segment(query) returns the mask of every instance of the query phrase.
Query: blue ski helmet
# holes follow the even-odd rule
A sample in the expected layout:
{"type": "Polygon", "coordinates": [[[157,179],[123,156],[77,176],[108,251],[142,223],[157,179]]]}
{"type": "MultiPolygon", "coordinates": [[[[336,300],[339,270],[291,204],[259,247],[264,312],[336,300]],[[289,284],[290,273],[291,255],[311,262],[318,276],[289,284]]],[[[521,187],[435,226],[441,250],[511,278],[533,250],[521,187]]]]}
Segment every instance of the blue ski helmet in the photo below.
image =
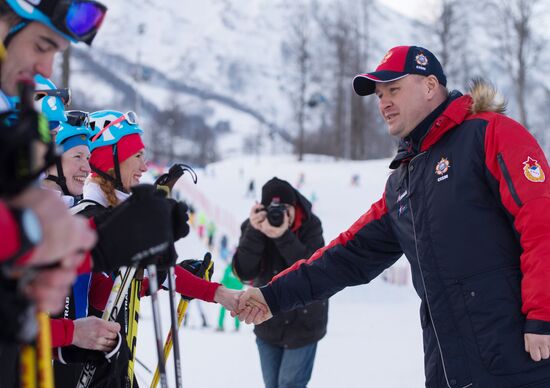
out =
{"type": "Polygon", "coordinates": [[[90,152],[102,146],[115,145],[124,137],[133,134],[143,135],[143,131],[139,126],[137,116],[134,112],[123,113],[118,111],[110,110],[102,110],[90,114],[90,128],[92,132],[90,144],[90,152]]]}
{"type": "MultiPolygon", "coordinates": [[[[67,117],[65,111],[65,103],[70,101],[64,101],[62,97],[56,94],[56,91],[68,91],[68,89],[57,89],[54,83],[50,80],[40,75],[36,75],[34,78],[35,82],[35,107],[39,112],[43,113],[51,124],[50,129],[57,127],[59,123],[67,121],[67,117]]],[[[69,96],[71,92],[67,92],[69,96]]]]}
{"type": "MultiPolygon", "coordinates": [[[[62,154],[75,147],[83,145],[89,148],[89,138],[91,134],[88,125],[88,113],[81,111],[67,111],[67,121],[59,123],[58,131],[54,142],[62,149],[62,154]]],[[[45,179],[50,180],[58,184],[64,194],[68,196],[74,196],[74,194],[69,191],[66,178],[63,169],[63,165],[61,159],[56,160],[57,175],[48,175],[45,179]]]]}
{"type": "Polygon", "coordinates": [[[81,145],[85,145],[89,148],[89,140],[91,133],[88,127],[83,125],[77,126],[72,125],[67,122],[61,122],[55,140],[56,144],[62,147],[62,151],[63,153],[74,147],[81,145]]]}
{"type": "Polygon", "coordinates": [[[106,6],[96,1],[88,0],[6,0],[7,3],[17,15],[21,17],[24,21],[10,31],[11,34],[15,33],[26,25],[30,21],[36,21],[45,25],[61,36],[73,43],[82,41],[90,46],[101,25],[107,10],[106,6]]]}
{"type": "Polygon", "coordinates": [[[142,129],[138,126],[137,115],[133,112],[122,113],[117,111],[109,110],[103,110],[90,114],[90,127],[92,131],[90,142],[90,149],[91,153],[90,162],[90,166],[93,172],[91,176],[98,175],[113,182],[115,186],[118,190],[125,191],[122,183],[120,171],[120,164],[144,147],[141,137],[143,133],[142,129]],[[114,169],[115,176],[113,177],[107,173],[110,169],[114,169]]]}

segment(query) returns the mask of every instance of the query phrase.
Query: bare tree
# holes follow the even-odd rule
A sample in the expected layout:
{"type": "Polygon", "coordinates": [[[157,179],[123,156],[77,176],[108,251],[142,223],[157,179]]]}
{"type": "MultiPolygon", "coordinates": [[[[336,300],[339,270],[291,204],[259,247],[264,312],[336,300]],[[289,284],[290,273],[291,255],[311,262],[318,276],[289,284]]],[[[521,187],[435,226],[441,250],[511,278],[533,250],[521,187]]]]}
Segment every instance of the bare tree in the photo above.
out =
{"type": "Polygon", "coordinates": [[[497,43],[496,54],[508,73],[513,85],[514,98],[519,112],[519,121],[529,129],[527,94],[528,84],[528,74],[538,63],[540,55],[545,45],[543,38],[537,35],[533,27],[534,19],[541,16],[543,0],[491,0],[488,7],[494,18],[494,22],[490,30],[497,43]]]}
{"type": "Polygon", "coordinates": [[[448,80],[447,84],[462,89],[466,87],[471,79],[478,73],[482,73],[478,63],[476,63],[477,57],[471,43],[476,41],[475,36],[477,32],[473,27],[476,25],[477,21],[473,20],[471,12],[475,9],[478,14],[479,2],[485,0],[441,0],[439,10],[431,27],[436,40],[437,54],[448,80]]]}
{"type": "Polygon", "coordinates": [[[330,6],[328,10],[318,6],[314,7],[317,11],[314,15],[316,21],[321,29],[323,36],[330,48],[332,63],[329,64],[329,68],[333,69],[329,80],[327,80],[327,86],[332,89],[331,106],[333,115],[332,122],[334,137],[334,142],[333,155],[337,157],[344,157],[349,156],[349,140],[347,142],[350,125],[349,115],[350,105],[350,58],[353,45],[351,36],[353,27],[350,21],[350,12],[354,7],[349,7],[345,0],[336,0],[330,6]]]}
{"type": "Polygon", "coordinates": [[[298,130],[298,134],[295,139],[295,150],[299,161],[303,160],[306,126],[310,84],[311,80],[311,38],[310,7],[309,2],[293,2],[288,4],[291,13],[288,22],[288,33],[283,48],[283,56],[287,59],[290,66],[287,73],[289,80],[287,90],[289,94],[298,130]]]}

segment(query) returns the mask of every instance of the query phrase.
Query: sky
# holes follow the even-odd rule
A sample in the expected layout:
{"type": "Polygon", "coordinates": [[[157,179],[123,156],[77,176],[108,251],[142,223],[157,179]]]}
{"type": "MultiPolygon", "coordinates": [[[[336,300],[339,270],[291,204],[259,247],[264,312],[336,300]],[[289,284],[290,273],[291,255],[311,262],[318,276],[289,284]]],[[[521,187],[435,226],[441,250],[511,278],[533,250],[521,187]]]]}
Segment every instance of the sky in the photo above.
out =
{"type": "Polygon", "coordinates": [[[437,14],[440,0],[379,0],[380,3],[392,8],[405,15],[422,21],[429,20],[433,20],[437,14]]]}

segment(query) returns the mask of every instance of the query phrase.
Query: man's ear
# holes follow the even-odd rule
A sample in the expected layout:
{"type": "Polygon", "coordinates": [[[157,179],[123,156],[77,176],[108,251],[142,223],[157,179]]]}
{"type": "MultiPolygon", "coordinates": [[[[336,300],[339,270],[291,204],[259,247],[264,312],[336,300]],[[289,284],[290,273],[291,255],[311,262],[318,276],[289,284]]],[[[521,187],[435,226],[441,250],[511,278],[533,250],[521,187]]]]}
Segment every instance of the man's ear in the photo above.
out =
{"type": "Polygon", "coordinates": [[[433,75],[428,75],[430,76],[425,77],[424,83],[426,88],[428,100],[432,100],[436,95],[436,93],[440,84],[439,83],[438,79],[433,75]]]}

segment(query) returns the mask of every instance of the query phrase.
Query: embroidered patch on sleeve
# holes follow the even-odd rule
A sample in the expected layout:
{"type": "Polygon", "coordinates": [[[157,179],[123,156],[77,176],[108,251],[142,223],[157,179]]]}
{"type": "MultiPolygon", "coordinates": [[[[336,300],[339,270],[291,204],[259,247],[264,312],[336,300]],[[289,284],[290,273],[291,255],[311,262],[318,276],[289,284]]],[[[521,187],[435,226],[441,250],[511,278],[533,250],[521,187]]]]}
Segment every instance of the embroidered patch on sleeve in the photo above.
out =
{"type": "Polygon", "coordinates": [[[523,168],[524,174],[527,179],[532,182],[545,182],[545,175],[543,170],[538,161],[528,156],[528,159],[523,163],[524,167],[523,168]]]}

